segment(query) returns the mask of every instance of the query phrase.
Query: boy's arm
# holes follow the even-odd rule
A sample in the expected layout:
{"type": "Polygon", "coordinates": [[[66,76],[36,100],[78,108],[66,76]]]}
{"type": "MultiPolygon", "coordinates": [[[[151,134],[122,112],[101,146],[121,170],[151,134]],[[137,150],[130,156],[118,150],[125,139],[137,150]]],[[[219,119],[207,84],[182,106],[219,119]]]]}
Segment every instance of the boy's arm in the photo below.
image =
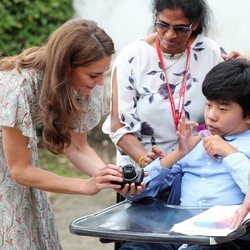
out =
{"type": "Polygon", "coordinates": [[[161,158],[160,161],[161,166],[168,168],[171,168],[173,164],[174,164],[186,155],[186,153],[182,151],[177,148],[177,149],[161,158]]]}
{"type": "Polygon", "coordinates": [[[217,135],[211,135],[213,136],[206,137],[203,139],[203,143],[204,147],[207,152],[212,158],[216,157],[216,155],[218,155],[224,158],[228,156],[233,153],[238,152],[238,150],[222,138],[221,136],[217,135]]]}
{"type": "Polygon", "coordinates": [[[160,162],[163,167],[165,167],[169,168],[178,161],[191,151],[194,147],[200,140],[201,139],[197,136],[193,136],[192,132],[191,131],[191,126],[195,126],[199,125],[195,122],[191,121],[185,121],[185,117],[183,115],[179,122],[178,126],[178,130],[176,133],[178,137],[178,145],[177,149],[170,153],[164,156],[160,159],[160,162]]]}
{"type": "Polygon", "coordinates": [[[213,135],[215,136],[211,136],[204,138],[203,143],[204,143],[204,147],[209,155],[212,157],[216,157],[216,155],[220,155],[223,159],[223,163],[234,180],[240,188],[242,192],[242,193],[246,194],[247,190],[247,179],[248,173],[250,169],[250,163],[248,146],[246,144],[246,150],[244,150],[244,145],[240,144],[241,151],[238,151],[238,149],[230,144],[230,143],[226,141],[218,135],[213,135]]]}
{"type": "Polygon", "coordinates": [[[249,156],[247,150],[248,146],[246,145],[242,145],[243,141],[240,146],[240,147],[242,151],[240,153],[237,148],[233,146],[218,135],[214,135],[204,138],[203,141],[204,147],[209,155],[212,157],[216,157],[216,155],[219,155],[223,157],[223,163],[234,180],[240,188],[243,194],[244,192],[244,195],[247,191],[247,187],[248,183],[247,179],[248,173],[250,169],[250,161],[249,156]],[[243,150],[245,146],[246,150],[243,150]]]}
{"type": "Polygon", "coordinates": [[[247,178],[250,168],[250,159],[242,152],[237,152],[233,153],[224,158],[223,159],[223,163],[226,168],[231,175],[234,180],[240,188],[242,192],[242,193],[246,194],[248,185],[248,178],[247,178]]]}
{"type": "MultiPolygon", "coordinates": [[[[190,150],[189,146],[190,138],[193,139],[193,135],[192,135],[190,127],[194,125],[194,126],[198,126],[196,122],[190,122],[192,121],[185,122],[185,118],[184,116],[180,119],[177,133],[178,139],[178,148],[174,151],[166,155],[161,158],[158,158],[148,165],[144,169],[148,174],[143,181],[148,187],[138,195],[132,197],[130,196],[125,197],[134,200],[138,200],[145,197],[149,196],[150,197],[154,197],[159,192],[167,187],[171,186],[174,178],[177,173],[181,171],[181,167],[175,163],[187,154],[190,150]],[[171,167],[174,165],[173,169],[171,167]]],[[[197,142],[200,140],[198,137],[197,142]]]]}

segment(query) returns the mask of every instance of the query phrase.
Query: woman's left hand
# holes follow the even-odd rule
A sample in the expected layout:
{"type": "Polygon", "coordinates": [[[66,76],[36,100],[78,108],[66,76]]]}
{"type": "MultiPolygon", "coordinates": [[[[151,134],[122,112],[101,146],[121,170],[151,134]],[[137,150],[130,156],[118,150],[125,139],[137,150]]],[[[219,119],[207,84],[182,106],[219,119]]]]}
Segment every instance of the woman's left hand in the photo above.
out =
{"type": "MultiPolygon", "coordinates": [[[[142,181],[138,186],[133,183],[133,182],[129,184],[125,184],[124,188],[117,189],[115,190],[121,194],[121,195],[126,196],[134,196],[139,194],[146,188],[146,184],[142,181]]],[[[144,176],[145,178],[148,174],[145,170],[144,172],[144,176]]]]}
{"type": "Polygon", "coordinates": [[[135,183],[127,184],[125,185],[123,189],[117,189],[115,190],[121,194],[121,195],[126,196],[134,196],[139,194],[144,190],[146,186],[145,183],[142,182],[139,186],[136,186],[135,183]]]}

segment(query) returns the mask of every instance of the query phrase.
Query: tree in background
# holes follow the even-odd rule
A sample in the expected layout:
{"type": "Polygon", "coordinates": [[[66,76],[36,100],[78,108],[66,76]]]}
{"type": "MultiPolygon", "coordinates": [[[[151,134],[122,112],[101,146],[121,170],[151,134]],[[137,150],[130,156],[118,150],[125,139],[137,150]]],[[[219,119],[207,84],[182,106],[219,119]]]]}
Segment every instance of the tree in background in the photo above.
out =
{"type": "Polygon", "coordinates": [[[1,0],[0,3],[0,56],[10,56],[21,52],[25,48],[35,46],[39,46],[47,42],[47,39],[50,33],[54,31],[55,29],[73,16],[74,10],[73,12],[72,0],[43,0],[45,1],[37,0],[1,0]]]}

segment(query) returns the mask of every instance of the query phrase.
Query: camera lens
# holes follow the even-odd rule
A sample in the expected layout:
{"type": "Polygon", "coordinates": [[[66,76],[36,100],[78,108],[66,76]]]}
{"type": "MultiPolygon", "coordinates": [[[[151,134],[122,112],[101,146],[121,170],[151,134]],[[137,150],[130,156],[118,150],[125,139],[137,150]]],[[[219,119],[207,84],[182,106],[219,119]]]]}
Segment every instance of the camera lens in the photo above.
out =
{"type": "Polygon", "coordinates": [[[137,176],[137,172],[136,174],[135,167],[133,165],[129,164],[128,164],[124,166],[123,169],[123,178],[126,180],[132,180],[136,178],[137,176]]]}

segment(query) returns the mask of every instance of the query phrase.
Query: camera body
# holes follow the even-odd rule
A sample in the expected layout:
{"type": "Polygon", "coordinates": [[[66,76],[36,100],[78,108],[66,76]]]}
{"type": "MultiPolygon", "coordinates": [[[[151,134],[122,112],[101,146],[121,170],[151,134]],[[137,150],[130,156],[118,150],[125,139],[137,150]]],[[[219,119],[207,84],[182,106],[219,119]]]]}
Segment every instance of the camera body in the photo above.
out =
{"type": "Polygon", "coordinates": [[[136,183],[134,184],[137,186],[139,186],[141,183],[144,177],[144,170],[141,168],[137,168],[135,167],[131,164],[127,164],[122,167],[123,182],[117,182],[113,181],[110,183],[116,184],[120,184],[123,189],[126,184],[136,183]]]}

